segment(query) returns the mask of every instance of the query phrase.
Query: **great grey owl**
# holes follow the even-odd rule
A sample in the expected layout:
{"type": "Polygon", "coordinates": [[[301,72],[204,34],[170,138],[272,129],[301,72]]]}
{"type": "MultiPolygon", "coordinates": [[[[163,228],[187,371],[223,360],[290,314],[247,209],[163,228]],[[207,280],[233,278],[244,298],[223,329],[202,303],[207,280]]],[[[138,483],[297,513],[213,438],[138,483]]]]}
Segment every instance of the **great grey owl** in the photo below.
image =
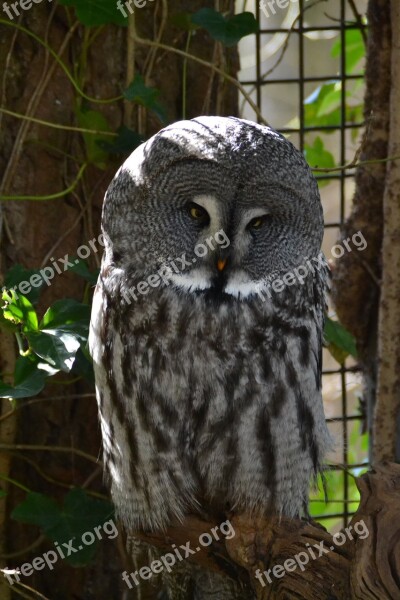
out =
{"type": "Polygon", "coordinates": [[[106,194],[102,217],[105,251],[93,304],[90,343],[95,369],[97,396],[103,441],[104,461],[118,515],[128,529],[159,529],[189,513],[265,515],[270,511],[296,517],[306,511],[310,482],[317,474],[330,440],[325,421],[321,397],[321,359],[327,268],[320,251],[323,232],[323,216],[317,184],[301,153],[274,129],[236,118],[201,117],[171,124],[135,150],[118,171],[106,194]]]}

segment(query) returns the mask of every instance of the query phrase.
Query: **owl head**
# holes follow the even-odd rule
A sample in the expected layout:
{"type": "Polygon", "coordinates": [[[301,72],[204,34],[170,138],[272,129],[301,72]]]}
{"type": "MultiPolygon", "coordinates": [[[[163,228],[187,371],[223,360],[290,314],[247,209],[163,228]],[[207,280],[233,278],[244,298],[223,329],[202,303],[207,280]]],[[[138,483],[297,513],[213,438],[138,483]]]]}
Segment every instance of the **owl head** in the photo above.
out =
{"type": "Polygon", "coordinates": [[[317,184],[302,154],[287,140],[273,129],[233,117],[200,117],[195,119],[174,123],[159,132],[135,150],[118,171],[106,194],[102,219],[106,250],[104,260],[106,265],[124,273],[130,282],[145,280],[164,269],[161,284],[192,293],[205,293],[215,290],[225,295],[244,298],[254,293],[261,282],[280,276],[319,254],[323,233],[323,215],[317,184]]]}

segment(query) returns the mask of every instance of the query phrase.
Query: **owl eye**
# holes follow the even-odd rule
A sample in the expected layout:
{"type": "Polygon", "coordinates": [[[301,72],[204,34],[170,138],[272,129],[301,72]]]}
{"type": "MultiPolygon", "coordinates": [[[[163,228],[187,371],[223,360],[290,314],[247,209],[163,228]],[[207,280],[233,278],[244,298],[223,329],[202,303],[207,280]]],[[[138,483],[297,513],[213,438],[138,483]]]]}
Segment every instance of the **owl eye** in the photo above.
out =
{"type": "Polygon", "coordinates": [[[199,205],[195,203],[190,203],[188,206],[188,212],[191,218],[201,223],[202,224],[207,224],[209,221],[209,216],[207,212],[204,208],[199,205]]]}
{"type": "Polygon", "coordinates": [[[269,215],[263,215],[261,216],[253,218],[248,224],[246,228],[255,230],[259,229],[265,225],[269,220],[269,215]]]}

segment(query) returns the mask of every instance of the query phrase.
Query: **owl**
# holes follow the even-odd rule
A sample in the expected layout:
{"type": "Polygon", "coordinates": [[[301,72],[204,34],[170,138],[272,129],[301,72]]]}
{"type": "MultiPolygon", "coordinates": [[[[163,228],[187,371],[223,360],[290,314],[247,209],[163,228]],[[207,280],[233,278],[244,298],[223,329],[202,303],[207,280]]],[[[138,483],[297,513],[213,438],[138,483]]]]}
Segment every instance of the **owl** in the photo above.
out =
{"type": "Polygon", "coordinates": [[[320,252],[323,233],[323,216],[317,184],[302,154],[286,139],[271,128],[237,118],[201,117],[169,125],[135,150],[118,171],[106,193],[102,216],[105,251],[94,297],[89,345],[94,362],[98,406],[103,442],[104,462],[118,516],[127,529],[159,530],[191,513],[212,515],[245,514],[256,517],[273,512],[293,517],[306,513],[310,482],[317,476],[330,443],[321,397],[321,358],[328,269],[320,252]]]}

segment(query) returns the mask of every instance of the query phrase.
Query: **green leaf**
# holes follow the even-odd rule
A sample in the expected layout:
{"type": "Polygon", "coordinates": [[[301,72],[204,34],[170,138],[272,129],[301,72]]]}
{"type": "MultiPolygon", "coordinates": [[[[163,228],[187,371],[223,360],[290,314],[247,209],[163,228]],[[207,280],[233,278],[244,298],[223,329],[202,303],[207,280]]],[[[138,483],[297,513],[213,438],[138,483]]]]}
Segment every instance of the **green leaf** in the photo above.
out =
{"type": "Polygon", "coordinates": [[[29,492],[23,502],[15,507],[11,513],[11,517],[19,522],[36,525],[44,530],[53,527],[58,523],[60,511],[58,506],[55,500],[43,494],[33,492],[29,492]]]}
{"type": "MultiPolygon", "coordinates": [[[[84,133],[83,136],[85,142],[87,159],[91,163],[102,169],[106,169],[108,156],[106,151],[100,147],[100,143],[109,141],[109,137],[101,134],[96,134],[84,133]]],[[[90,110],[85,110],[77,109],[77,119],[80,127],[99,131],[110,131],[110,129],[107,121],[103,114],[98,111],[90,110]]]]}
{"type": "Polygon", "coordinates": [[[206,29],[213,39],[220,41],[223,45],[228,47],[236,45],[242,38],[258,31],[258,23],[252,12],[245,12],[228,17],[224,16],[220,13],[211,8],[203,8],[192,15],[192,22],[197,25],[206,29]]]}
{"type": "Polygon", "coordinates": [[[350,355],[357,359],[357,352],[355,339],[340,323],[327,317],[325,323],[324,336],[328,345],[328,349],[336,360],[341,364],[342,364],[349,354],[350,355]]]}
{"type": "MultiPolygon", "coordinates": [[[[86,494],[84,490],[76,488],[68,492],[61,507],[51,498],[42,494],[32,492],[28,493],[24,501],[14,509],[11,516],[17,521],[38,526],[49,539],[59,544],[62,550],[62,544],[73,540],[73,547],[75,551],[65,558],[71,564],[75,566],[83,566],[91,562],[98,545],[98,538],[94,531],[96,527],[103,540],[109,536],[101,527],[113,518],[113,509],[110,502],[92,498],[86,494]],[[88,535],[82,540],[84,533],[88,535]],[[94,543],[88,543],[94,538],[94,543]]],[[[113,537],[115,537],[115,531],[112,531],[113,537]]]]}
{"type": "Polygon", "coordinates": [[[27,357],[19,357],[16,362],[16,365],[14,373],[14,386],[8,385],[0,381],[0,397],[5,398],[11,397],[20,399],[35,396],[42,391],[45,385],[45,375],[42,371],[38,370],[37,363],[33,360],[27,357]]]}
{"type": "MultiPolygon", "coordinates": [[[[329,151],[325,149],[323,141],[318,135],[314,141],[312,146],[305,144],[304,155],[308,163],[311,167],[320,168],[333,168],[335,165],[335,161],[333,155],[329,151]]],[[[320,187],[329,183],[330,182],[322,179],[318,182],[320,187]]]]}
{"type": "Polygon", "coordinates": [[[141,74],[136,74],[133,81],[123,93],[124,96],[127,100],[132,101],[145,107],[154,112],[161,122],[165,123],[167,119],[164,107],[159,103],[158,98],[161,92],[156,88],[150,87],[145,85],[144,79],[141,74]]]}
{"type": "Polygon", "coordinates": [[[118,10],[116,0],[59,0],[59,4],[66,6],[71,6],[75,8],[76,14],[79,21],[86,26],[96,26],[110,24],[121,25],[126,26],[128,23],[128,18],[124,16],[122,12],[118,10]]]}
{"type": "MultiPolygon", "coordinates": [[[[334,89],[329,92],[324,96],[319,104],[316,116],[319,118],[328,115],[341,106],[342,96],[341,84],[336,84],[334,89]]],[[[347,96],[349,95],[347,92],[347,96]]]]}
{"type": "Polygon", "coordinates": [[[40,324],[41,330],[49,332],[56,329],[58,334],[64,333],[73,336],[78,339],[80,343],[86,343],[89,334],[90,312],[90,308],[87,304],[82,304],[72,299],[64,299],[56,302],[47,310],[40,324]]]}
{"type": "MultiPolygon", "coordinates": [[[[362,35],[359,29],[347,29],[345,32],[345,51],[346,73],[350,74],[354,72],[357,65],[366,54],[366,49],[362,35]]],[[[340,57],[342,49],[341,38],[339,37],[332,46],[331,53],[331,57],[340,57]]]]}
{"type": "Polygon", "coordinates": [[[0,381],[0,398],[8,398],[21,399],[33,397],[40,393],[43,389],[45,385],[44,377],[43,377],[38,370],[31,378],[32,379],[26,381],[22,384],[18,386],[10,386],[0,381]]]}
{"type": "Polygon", "coordinates": [[[61,329],[45,329],[39,332],[31,332],[26,335],[32,350],[40,357],[53,367],[68,373],[72,367],[76,353],[80,346],[80,342],[75,335],[66,332],[61,329]]]}
{"type": "Polygon", "coordinates": [[[144,140],[143,136],[132,130],[124,126],[123,126],[117,130],[118,136],[111,144],[108,140],[96,142],[100,145],[101,149],[102,148],[110,154],[129,154],[135,150],[144,140]]]}
{"type": "Polygon", "coordinates": [[[4,318],[17,325],[22,325],[23,332],[30,331],[34,331],[38,329],[38,320],[36,312],[29,300],[25,296],[21,295],[14,290],[10,290],[8,291],[4,290],[1,298],[5,301],[5,305],[3,307],[3,312],[4,318]]]}
{"type": "Polygon", "coordinates": [[[83,304],[73,299],[63,299],[55,302],[46,312],[40,324],[41,329],[52,327],[53,328],[76,322],[85,321],[89,324],[90,316],[90,308],[87,304],[83,304]]]}
{"type": "Polygon", "coordinates": [[[36,276],[35,280],[35,286],[30,285],[31,291],[27,292],[17,289],[17,293],[25,295],[32,304],[35,304],[38,300],[42,289],[45,284],[39,270],[27,269],[20,264],[16,264],[7,271],[4,281],[5,288],[11,289],[18,285],[30,282],[31,277],[36,276]],[[40,277],[40,282],[37,286],[36,284],[36,283],[40,277]]]}
{"type": "Polygon", "coordinates": [[[304,102],[304,111],[305,124],[307,127],[312,126],[340,126],[341,112],[338,108],[333,110],[328,114],[319,115],[320,108],[324,101],[325,97],[334,92],[337,84],[337,82],[330,82],[316,88],[304,102]]]}

